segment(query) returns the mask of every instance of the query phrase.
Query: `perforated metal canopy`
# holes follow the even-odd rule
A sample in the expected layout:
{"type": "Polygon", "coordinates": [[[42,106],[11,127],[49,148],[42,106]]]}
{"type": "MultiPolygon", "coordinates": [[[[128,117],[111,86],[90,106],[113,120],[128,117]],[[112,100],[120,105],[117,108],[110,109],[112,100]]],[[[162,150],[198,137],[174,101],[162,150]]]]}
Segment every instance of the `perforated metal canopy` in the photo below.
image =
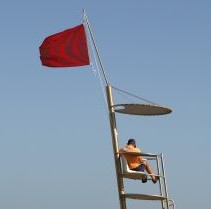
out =
{"type": "Polygon", "coordinates": [[[172,112],[172,110],[166,107],[158,106],[159,105],[143,104],[117,104],[119,105],[114,105],[114,108],[115,112],[126,114],[137,115],[144,115],[148,116],[159,115],[163,115],[168,114],[172,112]]]}

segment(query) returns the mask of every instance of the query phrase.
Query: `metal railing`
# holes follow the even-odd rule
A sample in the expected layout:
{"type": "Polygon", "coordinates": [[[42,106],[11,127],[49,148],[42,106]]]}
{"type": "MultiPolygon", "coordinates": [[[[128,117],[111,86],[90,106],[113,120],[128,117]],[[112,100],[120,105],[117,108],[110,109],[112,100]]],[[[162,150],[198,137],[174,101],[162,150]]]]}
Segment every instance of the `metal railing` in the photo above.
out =
{"type": "MultiPolygon", "coordinates": [[[[128,198],[136,199],[140,199],[144,200],[145,197],[147,198],[145,200],[150,200],[148,199],[155,200],[160,200],[162,209],[170,209],[170,207],[174,207],[172,208],[175,209],[175,205],[173,200],[169,198],[167,186],[164,158],[162,153],[160,154],[145,153],[141,152],[142,153],[132,152],[123,152],[118,154],[122,157],[126,154],[144,157],[147,160],[152,160],[156,161],[156,171],[154,175],[158,177],[159,195],[160,196],[150,194],[146,195],[147,194],[130,194],[124,193],[125,197],[128,198]],[[132,197],[136,197],[137,198],[132,198],[132,197]]],[[[121,177],[122,178],[128,178],[126,174],[125,176],[122,170],[121,177]]],[[[146,175],[150,176],[152,175],[148,174],[146,175]]]]}

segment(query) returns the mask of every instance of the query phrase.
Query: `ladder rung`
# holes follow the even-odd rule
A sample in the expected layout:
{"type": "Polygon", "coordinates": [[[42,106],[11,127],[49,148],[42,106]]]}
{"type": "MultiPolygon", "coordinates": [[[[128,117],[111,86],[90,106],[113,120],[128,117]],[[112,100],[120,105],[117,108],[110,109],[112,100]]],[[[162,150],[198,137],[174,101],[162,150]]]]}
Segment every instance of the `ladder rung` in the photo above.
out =
{"type": "Polygon", "coordinates": [[[143,194],[139,194],[125,193],[127,194],[123,194],[125,198],[133,199],[146,200],[166,200],[167,198],[162,196],[154,195],[143,194]]]}
{"type": "MultiPolygon", "coordinates": [[[[123,178],[136,179],[143,179],[141,178],[148,176],[152,176],[150,174],[138,172],[133,172],[135,173],[126,173],[120,174],[123,178]]],[[[155,174],[154,176],[161,178],[166,178],[163,176],[155,174]]]]}
{"type": "Polygon", "coordinates": [[[124,178],[135,179],[140,179],[138,180],[143,179],[141,178],[148,176],[144,173],[136,172],[138,173],[133,172],[135,173],[126,173],[122,174],[123,179],[124,178]]]}

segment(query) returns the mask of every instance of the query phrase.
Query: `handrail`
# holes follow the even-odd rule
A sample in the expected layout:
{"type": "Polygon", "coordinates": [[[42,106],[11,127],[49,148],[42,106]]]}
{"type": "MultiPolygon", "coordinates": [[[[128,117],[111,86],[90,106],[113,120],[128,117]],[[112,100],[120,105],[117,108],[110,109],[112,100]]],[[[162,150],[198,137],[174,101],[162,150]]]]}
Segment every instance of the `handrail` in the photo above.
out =
{"type": "MultiPolygon", "coordinates": [[[[149,153],[139,152],[130,152],[122,151],[122,150],[116,153],[116,154],[120,156],[122,159],[124,156],[124,155],[143,156],[145,159],[150,160],[155,160],[157,165],[157,174],[152,174],[154,175],[158,177],[159,179],[158,184],[159,182],[160,193],[159,197],[163,197],[161,198],[157,198],[157,200],[159,199],[161,202],[161,207],[163,208],[170,209],[171,206],[174,209],[175,209],[175,205],[173,200],[169,198],[167,190],[167,185],[166,178],[164,161],[162,153],[158,154],[149,153]]],[[[124,198],[141,199],[145,199],[144,197],[148,198],[148,199],[152,197],[149,195],[145,196],[143,196],[147,194],[125,194],[124,198]]],[[[130,177],[127,173],[122,172],[124,173],[119,174],[124,178],[136,179],[140,179],[138,178],[133,178],[132,173],[130,177]]],[[[149,176],[153,175],[151,174],[145,173],[146,176],[149,181],[148,176],[149,176]]]]}
{"type": "Polygon", "coordinates": [[[155,157],[159,156],[160,158],[161,154],[146,153],[142,152],[125,152],[123,151],[118,153],[121,155],[127,154],[131,155],[140,156],[151,157],[155,157]]]}

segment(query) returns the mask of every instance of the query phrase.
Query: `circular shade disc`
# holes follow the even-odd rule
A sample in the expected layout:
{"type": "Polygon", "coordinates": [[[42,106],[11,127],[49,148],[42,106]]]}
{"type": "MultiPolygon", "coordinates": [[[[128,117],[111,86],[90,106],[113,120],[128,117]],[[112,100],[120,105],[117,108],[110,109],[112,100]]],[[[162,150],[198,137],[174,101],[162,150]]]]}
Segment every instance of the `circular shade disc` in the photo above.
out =
{"type": "Polygon", "coordinates": [[[119,105],[114,105],[114,108],[115,112],[126,114],[137,115],[145,115],[149,116],[158,115],[163,115],[168,114],[172,112],[172,110],[168,108],[156,105],[144,104],[117,104],[119,105]]]}

